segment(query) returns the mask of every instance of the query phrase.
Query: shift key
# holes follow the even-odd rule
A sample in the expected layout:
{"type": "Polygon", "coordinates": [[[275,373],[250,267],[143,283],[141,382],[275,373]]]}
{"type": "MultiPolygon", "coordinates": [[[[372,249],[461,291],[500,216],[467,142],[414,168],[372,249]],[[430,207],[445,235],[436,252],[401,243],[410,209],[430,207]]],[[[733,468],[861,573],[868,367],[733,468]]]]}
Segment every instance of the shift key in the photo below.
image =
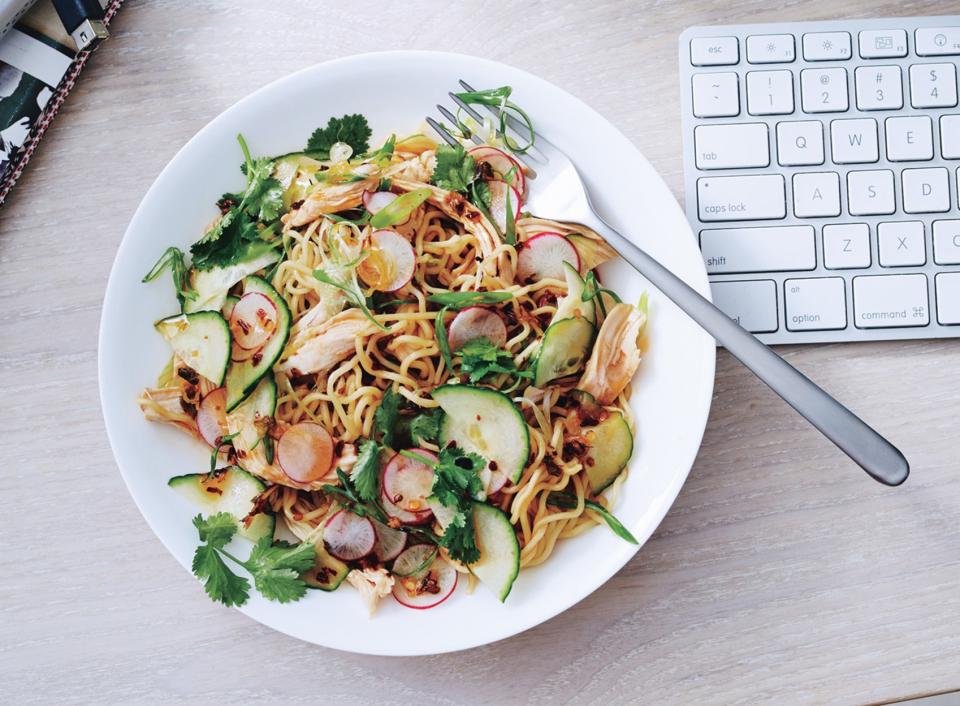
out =
{"type": "Polygon", "coordinates": [[[721,221],[740,221],[784,218],[786,214],[785,183],[782,175],[753,175],[749,176],[709,177],[697,179],[699,217],[702,222],[721,221]]]}

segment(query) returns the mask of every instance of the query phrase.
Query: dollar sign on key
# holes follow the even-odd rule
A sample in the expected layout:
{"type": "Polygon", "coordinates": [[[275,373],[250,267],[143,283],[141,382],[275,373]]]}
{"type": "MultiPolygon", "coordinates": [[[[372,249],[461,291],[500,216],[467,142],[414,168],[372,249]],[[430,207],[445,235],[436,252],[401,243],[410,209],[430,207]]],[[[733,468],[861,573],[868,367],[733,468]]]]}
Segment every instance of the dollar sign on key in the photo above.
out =
{"type": "Polygon", "coordinates": [[[935,82],[937,79],[937,75],[935,70],[931,70],[930,73],[930,80],[935,82]]]}

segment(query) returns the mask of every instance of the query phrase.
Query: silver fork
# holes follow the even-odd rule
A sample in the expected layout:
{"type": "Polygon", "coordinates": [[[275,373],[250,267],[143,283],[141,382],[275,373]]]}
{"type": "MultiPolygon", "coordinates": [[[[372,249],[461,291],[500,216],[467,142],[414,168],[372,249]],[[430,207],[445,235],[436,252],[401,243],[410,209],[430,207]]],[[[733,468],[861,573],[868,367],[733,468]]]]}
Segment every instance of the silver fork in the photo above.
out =
{"type": "MultiPolygon", "coordinates": [[[[530,170],[529,178],[536,180],[528,209],[538,216],[585,225],[600,234],[621,256],[814,426],[879,482],[892,486],[900,485],[909,475],[909,464],[901,452],[867,424],[775,353],[630,240],[611,227],[594,209],[587,190],[575,166],[565,154],[537,132],[534,148],[523,155],[512,155],[530,170]]],[[[516,140],[527,133],[524,126],[509,113],[506,117],[511,139],[516,140]]],[[[458,107],[480,123],[484,120],[482,115],[451,91],[450,97],[458,107]]],[[[458,144],[457,140],[431,116],[426,121],[450,145],[458,144]]],[[[458,120],[448,108],[437,105],[442,116],[456,125],[458,120]]],[[[487,110],[499,121],[501,111],[488,105],[487,110]]],[[[460,84],[466,92],[475,90],[461,79],[460,84]]],[[[472,139],[480,145],[481,141],[475,134],[472,139]]]]}

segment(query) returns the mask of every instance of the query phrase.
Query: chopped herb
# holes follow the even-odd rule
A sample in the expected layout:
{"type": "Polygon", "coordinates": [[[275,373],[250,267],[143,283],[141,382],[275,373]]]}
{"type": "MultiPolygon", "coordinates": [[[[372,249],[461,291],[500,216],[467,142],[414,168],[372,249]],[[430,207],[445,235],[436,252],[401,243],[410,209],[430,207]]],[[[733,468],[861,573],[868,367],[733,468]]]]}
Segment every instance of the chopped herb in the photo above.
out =
{"type": "Polygon", "coordinates": [[[508,192],[505,199],[506,211],[506,219],[504,237],[505,243],[512,245],[516,244],[516,225],[515,216],[512,209],[512,200],[510,197],[510,193],[508,192]]]}
{"type": "Polygon", "coordinates": [[[422,188],[403,194],[375,213],[370,220],[370,225],[374,228],[385,228],[397,224],[402,223],[408,219],[414,210],[424,203],[432,193],[430,189],[422,188]]]}
{"type": "Polygon", "coordinates": [[[460,350],[461,356],[461,371],[469,376],[470,383],[477,383],[489,375],[500,374],[506,374],[516,377],[532,377],[532,372],[518,369],[514,357],[510,352],[498,347],[485,337],[469,340],[460,350]]]}
{"type": "Polygon", "coordinates": [[[351,302],[364,313],[366,317],[380,329],[384,331],[389,330],[385,326],[375,319],[371,313],[365,298],[359,290],[359,287],[355,286],[336,280],[321,269],[318,269],[313,272],[314,277],[320,281],[343,291],[351,302]]]}
{"type": "Polygon", "coordinates": [[[440,145],[436,151],[436,165],[430,182],[440,188],[445,190],[466,193],[476,178],[476,162],[461,145],[452,146],[440,145]]]}
{"type": "Polygon", "coordinates": [[[375,160],[382,163],[390,161],[394,153],[397,140],[396,135],[392,134],[384,143],[382,146],[368,153],[363,156],[367,159],[375,160]]]}
{"type": "Polygon", "coordinates": [[[616,293],[611,290],[601,287],[596,277],[595,272],[589,271],[584,279],[584,288],[580,301],[587,302],[594,298],[604,317],[607,313],[602,294],[608,295],[618,303],[621,303],[621,299],[616,293]]]}
{"type": "MultiPolygon", "coordinates": [[[[493,107],[499,111],[499,120],[498,131],[508,149],[518,154],[524,154],[533,146],[536,135],[530,118],[527,113],[509,99],[512,93],[512,87],[507,86],[477,91],[458,93],[457,97],[465,103],[470,104],[479,104],[493,107]],[[508,135],[506,131],[508,118],[512,116],[519,120],[528,134],[528,144],[522,145],[508,135]]],[[[461,132],[466,128],[460,123],[461,132]]]]}
{"type": "Polygon", "coordinates": [[[435,334],[440,352],[445,363],[449,371],[453,373],[453,362],[446,329],[445,317],[450,307],[444,305],[437,313],[434,324],[435,334]]]}
{"type": "Polygon", "coordinates": [[[441,418],[443,413],[438,410],[422,413],[413,418],[410,424],[410,434],[414,445],[420,445],[426,442],[437,442],[439,435],[441,418]]]}
{"type": "Polygon", "coordinates": [[[435,293],[428,296],[427,301],[436,303],[454,310],[459,310],[470,306],[500,303],[512,299],[514,294],[508,291],[500,290],[496,291],[462,291],[435,293]]]}
{"type": "Polygon", "coordinates": [[[161,256],[153,267],[141,281],[145,283],[157,279],[169,266],[178,299],[182,305],[185,300],[194,300],[197,296],[191,285],[189,277],[189,269],[185,261],[185,255],[179,248],[169,247],[161,256]]]}
{"type": "Polygon", "coordinates": [[[356,495],[363,501],[372,501],[378,499],[380,494],[379,471],[379,460],[381,449],[380,445],[373,439],[366,439],[360,444],[358,458],[350,473],[350,478],[356,491],[356,495]]]}
{"type": "Polygon", "coordinates": [[[394,436],[396,428],[401,396],[391,387],[384,392],[381,402],[374,415],[374,429],[381,444],[394,448],[394,436]]]}
{"type": "MultiPolygon", "coordinates": [[[[585,507],[599,514],[614,533],[623,539],[633,544],[639,544],[638,540],[629,531],[611,512],[597,502],[585,498],[584,503],[585,507]]],[[[568,493],[552,493],[548,495],[547,503],[565,509],[570,509],[577,507],[577,498],[568,493]]]]}
{"type": "Polygon", "coordinates": [[[310,156],[319,159],[328,159],[331,147],[338,142],[344,142],[352,148],[354,154],[361,154],[367,152],[372,132],[365,117],[360,114],[349,114],[339,118],[331,117],[325,128],[318,128],[313,132],[308,141],[305,152],[310,156]]]}
{"type": "Polygon", "coordinates": [[[231,445],[232,440],[238,434],[229,434],[221,437],[212,452],[210,462],[210,471],[211,473],[215,471],[218,458],[221,449],[231,445]]]}

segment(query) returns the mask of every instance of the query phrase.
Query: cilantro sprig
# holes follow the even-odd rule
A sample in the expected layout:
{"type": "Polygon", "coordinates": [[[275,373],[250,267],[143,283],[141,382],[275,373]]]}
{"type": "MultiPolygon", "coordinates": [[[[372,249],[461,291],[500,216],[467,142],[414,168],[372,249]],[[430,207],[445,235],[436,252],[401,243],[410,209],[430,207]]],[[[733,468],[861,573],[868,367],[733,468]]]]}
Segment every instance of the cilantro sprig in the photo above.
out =
{"type": "Polygon", "coordinates": [[[353,150],[353,154],[357,155],[367,152],[372,131],[365,117],[360,114],[348,114],[339,118],[331,117],[325,127],[318,128],[313,132],[308,140],[305,151],[307,155],[317,159],[328,159],[330,155],[330,149],[336,142],[343,142],[349,145],[353,150]]]}
{"type": "Polygon", "coordinates": [[[273,544],[271,537],[263,537],[254,546],[247,560],[240,560],[225,549],[237,531],[237,522],[229,513],[221,512],[206,518],[199,514],[192,520],[202,543],[196,549],[192,564],[193,573],[203,582],[206,593],[215,601],[231,606],[242,606],[249,598],[250,584],[247,579],[234,573],[227,564],[226,559],[247,570],[253,578],[255,588],[267,599],[283,603],[299,600],[306,593],[306,584],[299,576],[314,565],[317,550],[312,543],[293,545],[283,542],[273,544]]]}
{"type": "Polygon", "coordinates": [[[533,372],[519,369],[513,355],[508,351],[499,347],[486,338],[478,338],[469,341],[460,349],[461,359],[461,373],[468,375],[470,383],[477,383],[491,375],[502,374],[507,374],[515,378],[533,378],[533,372]]]}

